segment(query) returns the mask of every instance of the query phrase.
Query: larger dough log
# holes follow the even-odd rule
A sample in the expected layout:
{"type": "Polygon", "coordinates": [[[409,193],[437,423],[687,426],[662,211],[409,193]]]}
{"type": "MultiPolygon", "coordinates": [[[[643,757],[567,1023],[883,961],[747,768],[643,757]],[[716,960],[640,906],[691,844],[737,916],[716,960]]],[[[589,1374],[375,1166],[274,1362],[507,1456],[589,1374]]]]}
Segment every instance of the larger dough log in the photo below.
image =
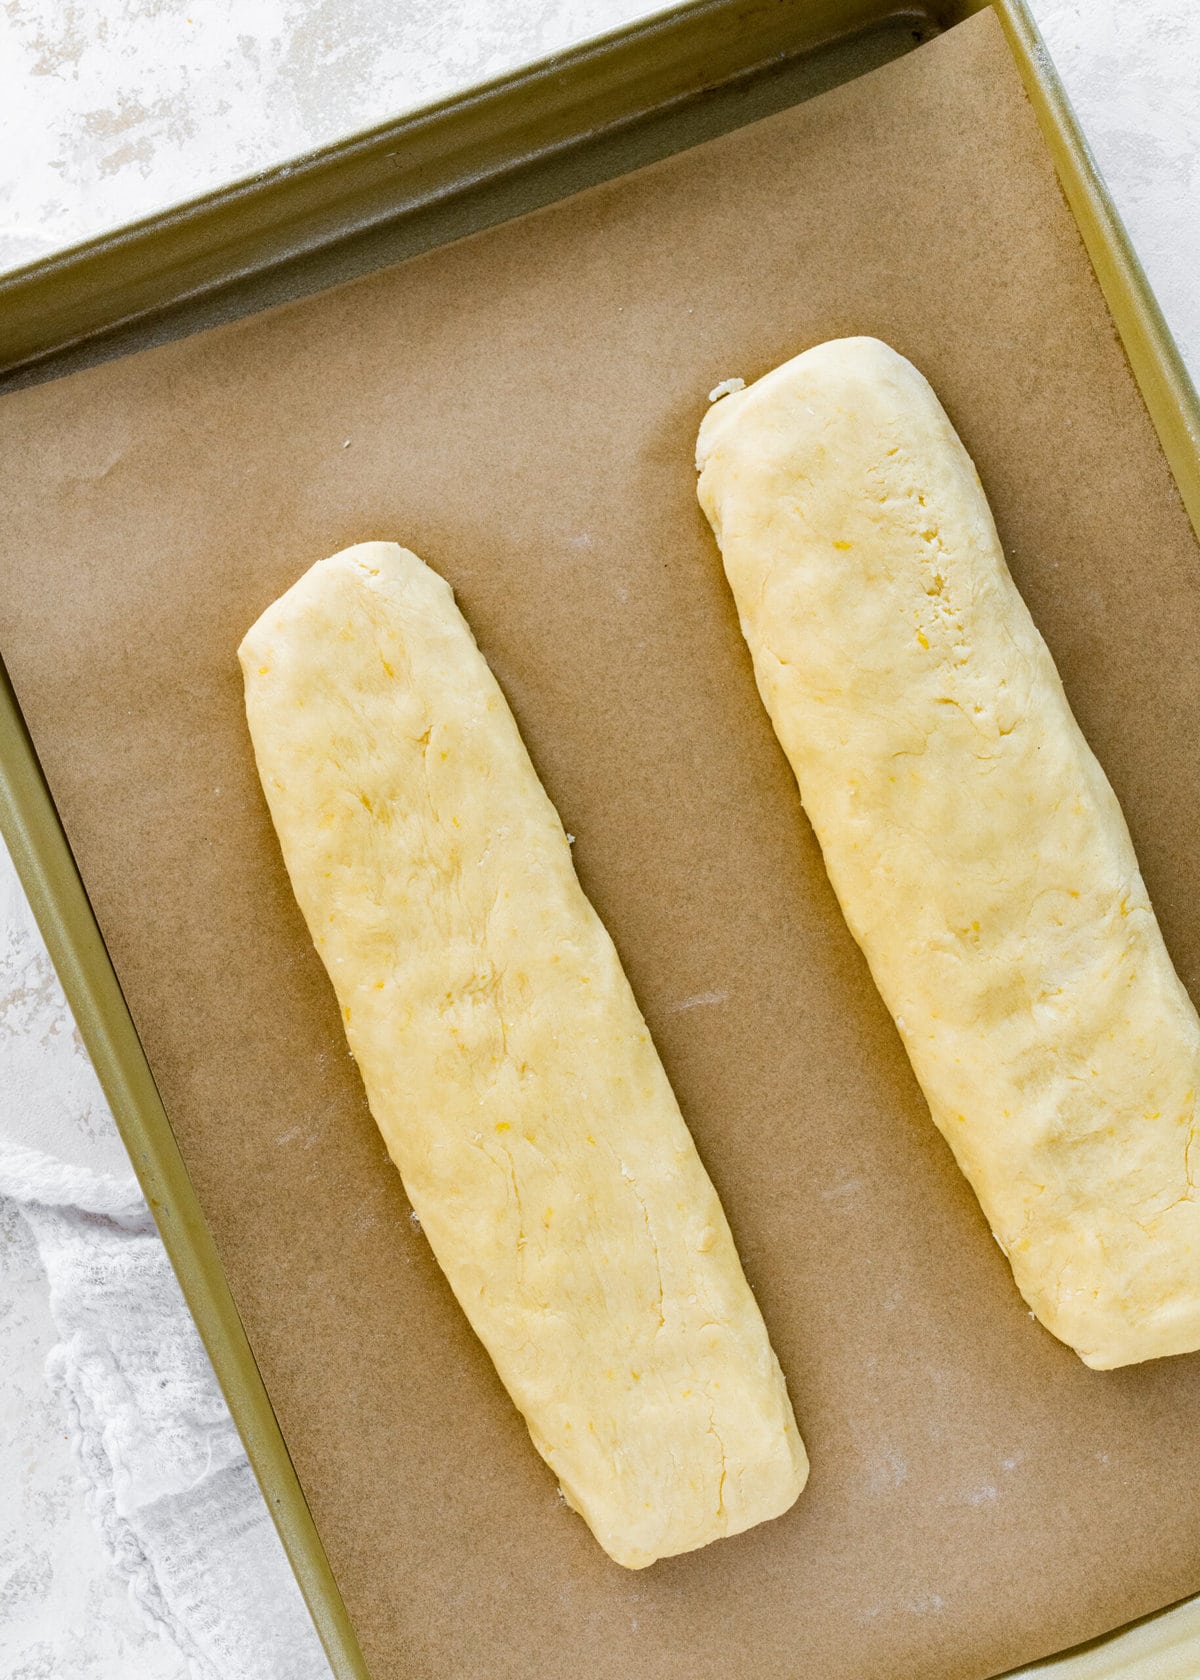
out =
{"type": "Polygon", "coordinates": [[[781,1373],[715,1191],[699,1159],[610,939],[579,886],[560,820],[536,776],[504,698],[442,578],[395,544],[370,543],[323,560],[262,615],[240,647],[255,758],[296,896],[332,980],[373,1113],[436,1257],[567,1498],[615,1561],[636,1568],[783,1513],[801,1491],[808,1469],[781,1373]]]}
{"type": "Polygon", "coordinates": [[[762,696],[793,770],[846,918],[898,1027],[933,1115],[979,1198],[1025,1298],[1043,1324],[1099,1369],[1200,1347],[1200,1208],[1194,1184],[1200,1025],[1163,944],[1116,797],[1074,720],[1050,655],[1009,575],[986,500],[971,461],[927,382],[906,360],[873,338],[820,344],[709,410],[698,438],[699,496],[720,544],[762,696]]]}

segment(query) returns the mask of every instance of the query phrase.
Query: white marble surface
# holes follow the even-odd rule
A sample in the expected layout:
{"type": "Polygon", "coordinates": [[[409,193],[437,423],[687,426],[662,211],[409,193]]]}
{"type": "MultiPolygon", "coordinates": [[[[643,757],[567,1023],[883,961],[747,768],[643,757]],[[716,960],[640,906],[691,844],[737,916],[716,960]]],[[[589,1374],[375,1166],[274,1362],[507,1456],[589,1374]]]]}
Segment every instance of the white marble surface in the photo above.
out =
{"type": "MultiPolygon", "coordinates": [[[[2,0],[0,7],[0,269],[14,267],[653,9],[631,0],[101,0],[2,0]]],[[[17,1680],[184,1680],[183,1660],[149,1631],[107,1565],[77,1485],[62,1421],[50,1399],[41,1368],[54,1336],[36,1250],[19,1214],[0,1201],[0,1673],[17,1680]]],[[[1034,0],[1032,6],[1193,375],[1200,375],[1200,25],[1199,0],[1034,0]]],[[[33,1143],[57,1142],[97,1167],[119,1160],[120,1147],[5,856],[0,854],[0,1127],[33,1143]]]]}

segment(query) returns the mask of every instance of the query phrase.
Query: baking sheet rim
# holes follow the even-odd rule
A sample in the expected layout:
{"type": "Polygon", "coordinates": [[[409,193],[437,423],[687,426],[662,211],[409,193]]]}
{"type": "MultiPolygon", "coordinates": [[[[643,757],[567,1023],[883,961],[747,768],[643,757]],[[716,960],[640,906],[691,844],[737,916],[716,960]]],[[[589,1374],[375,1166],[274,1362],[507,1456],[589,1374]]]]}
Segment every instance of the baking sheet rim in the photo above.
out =
{"type": "MultiPolygon", "coordinates": [[[[0,665],[0,827],[170,1257],[338,1680],[369,1680],[362,1655],[244,1332],[200,1204],[178,1149],[17,703],[0,665]]],[[[1200,537],[1200,401],[1096,167],[1025,0],[992,0],[1129,360],[1194,529],[1200,537]]],[[[1080,1651],[1060,1653],[1011,1676],[1076,1673],[1100,1680],[1182,1680],[1200,1667],[1200,1597],[1165,1609],[1080,1651]],[[1123,1637],[1144,1645],[1144,1632],[1172,1616],[1189,1624],[1182,1637],[1125,1662],[1118,1649],[1123,1637]]],[[[963,0],[964,17],[983,9],[990,0],[963,0]]]]}

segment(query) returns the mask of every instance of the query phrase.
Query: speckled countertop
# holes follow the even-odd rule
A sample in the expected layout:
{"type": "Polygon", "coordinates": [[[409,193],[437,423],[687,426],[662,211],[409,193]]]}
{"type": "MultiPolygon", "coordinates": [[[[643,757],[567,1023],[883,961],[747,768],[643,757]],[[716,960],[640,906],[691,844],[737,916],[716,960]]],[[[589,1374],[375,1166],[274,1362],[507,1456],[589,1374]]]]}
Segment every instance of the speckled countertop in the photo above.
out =
{"type": "MultiPolygon", "coordinates": [[[[4,0],[0,8],[0,270],[20,265],[655,9],[631,0],[247,0],[4,0]]],[[[43,1365],[54,1335],[37,1251],[20,1215],[0,1198],[0,1673],[12,1680],[184,1680],[183,1660],[151,1631],[108,1565],[78,1487],[62,1420],[46,1386],[43,1365]]],[[[1194,378],[1200,374],[1200,2],[1192,0],[1032,0],[1033,9],[1194,378]]],[[[8,862],[0,851],[0,1035],[5,1051],[0,1126],[33,1144],[57,1134],[80,1159],[99,1166],[119,1161],[121,1149],[8,862]]]]}

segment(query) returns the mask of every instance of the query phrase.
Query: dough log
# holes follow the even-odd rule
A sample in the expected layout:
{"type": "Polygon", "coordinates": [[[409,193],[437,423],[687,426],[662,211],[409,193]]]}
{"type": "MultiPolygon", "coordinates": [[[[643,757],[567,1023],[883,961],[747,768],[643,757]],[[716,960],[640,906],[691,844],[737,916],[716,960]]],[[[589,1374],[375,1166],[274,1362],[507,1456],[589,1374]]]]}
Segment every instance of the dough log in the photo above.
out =
{"type": "Polygon", "coordinates": [[[900,1033],[935,1120],[977,1194],[1024,1297],[1044,1325],[1101,1370],[1200,1347],[1200,1205],[1196,1190],[1200,1024],[1166,951],[1116,798],[1071,713],[1053,662],[1008,572],[989,508],[971,461],[924,377],[880,341],[860,337],[819,345],[709,409],[698,438],[699,497],[718,539],[765,705],[793,769],[841,905],[900,1033]]]}
{"type": "Polygon", "coordinates": [[[800,1493],[808,1468],[782,1376],[715,1191],[698,1156],[609,937],[578,884],[563,828],[534,771],[504,698],[442,578],[395,544],[369,543],[317,564],[262,615],[241,644],[247,711],[258,768],[295,894],[334,986],[372,1111],[438,1261],[567,1498],[615,1561],[635,1569],[783,1513],[800,1493]]]}

